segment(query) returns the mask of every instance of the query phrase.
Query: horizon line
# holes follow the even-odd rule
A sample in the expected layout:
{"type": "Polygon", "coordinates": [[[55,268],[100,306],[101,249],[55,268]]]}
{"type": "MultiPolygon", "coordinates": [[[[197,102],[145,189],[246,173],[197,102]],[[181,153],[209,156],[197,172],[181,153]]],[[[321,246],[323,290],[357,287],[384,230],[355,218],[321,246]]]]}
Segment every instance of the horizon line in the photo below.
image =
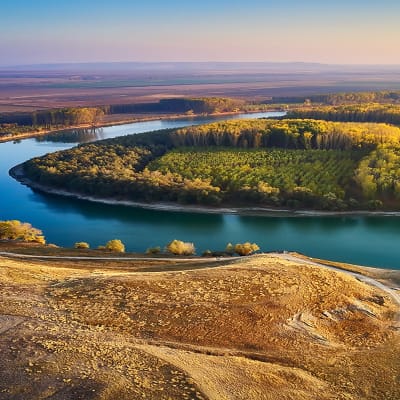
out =
{"type": "Polygon", "coordinates": [[[189,61],[185,60],[173,61],[146,61],[142,60],[140,61],[78,61],[56,62],[25,63],[17,64],[0,64],[0,68],[40,67],[41,66],[60,66],[64,65],[68,66],[79,65],[84,65],[119,64],[121,65],[126,64],[242,64],[257,65],[255,64],[284,65],[297,64],[304,65],[327,66],[369,67],[400,67],[400,63],[327,63],[315,61],[215,61],[211,60],[207,61],[189,61]]]}

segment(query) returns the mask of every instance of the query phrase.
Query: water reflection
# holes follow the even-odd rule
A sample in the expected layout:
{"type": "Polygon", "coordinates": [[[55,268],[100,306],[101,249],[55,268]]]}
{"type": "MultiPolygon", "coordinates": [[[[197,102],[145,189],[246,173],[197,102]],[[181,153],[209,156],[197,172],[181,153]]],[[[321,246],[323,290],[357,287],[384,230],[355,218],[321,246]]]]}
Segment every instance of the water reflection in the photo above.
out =
{"type": "Polygon", "coordinates": [[[103,128],[91,128],[89,129],[78,129],[63,131],[56,133],[51,133],[41,136],[34,138],[38,142],[65,143],[85,143],[103,139],[106,137],[103,128]]]}
{"type": "Polygon", "coordinates": [[[375,217],[371,216],[373,217],[365,218],[363,221],[364,226],[368,229],[374,230],[378,230],[383,231],[387,233],[395,234],[399,235],[400,231],[400,217],[375,217]]]}
{"type": "Polygon", "coordinates": [[[305,233],[309,233],[317,231],[327,233],[338,230],[339,225],[341,229],[353,228],[360,223],[360,218],[335,216],[317,216],[313,217],[297,216],[294,214],[279,217],[271,216],[239,216],[240,223],[251,229],[258,230],[266,229],[270,231],[287,228],[292,229],[293,228],[305,233]]]}
{"type": "Polygon", "coordinates": [[[224,219],[222,214],[198,214],[187,212],[177,212],[153,210],[144,208],[119,205],[114,205],[83,200],[51,194],[44,193],[36,190],[32,190],[31,200],[37,203],[41,203],[41,207],[46,207],[49,212],[56,214],[64,213],[79,214],[86,219],[97,220],[113,220],[121,222],[125,224],[136,223],[142,223],[159,226],[162,225],[171,226],[171,219],[177,224],[183,228],[194,229],[198,231],[218,230],[220,226],[224,224],[224,219]]]}

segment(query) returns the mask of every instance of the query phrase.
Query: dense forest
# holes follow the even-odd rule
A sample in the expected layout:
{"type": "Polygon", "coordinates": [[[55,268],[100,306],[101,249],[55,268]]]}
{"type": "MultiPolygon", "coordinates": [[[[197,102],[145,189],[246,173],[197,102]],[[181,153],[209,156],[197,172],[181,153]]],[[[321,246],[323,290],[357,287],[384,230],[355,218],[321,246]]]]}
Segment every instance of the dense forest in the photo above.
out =
{"type": "Polygon", "coordinates": [[[308,118],[331,121],[354,122],[369,122],[384,123],[400,125],[400,105],[371,103],[366,103],[364,104],[345,105],[337,106],[326,106],[297,108],[288,112],[286,118],[308,118]]]}
{"type": "Polygon", "coordinates": [[[84,123],[93,124],[101,120],[102,116],[107,112],[107,108],[97,107],[83,107],[81,108],[70,108],[54,109],[17,114],[13,113],[7,114],[2,114],[0,117],[0,123],[13,123],[25,126],[37,126],[52,127],[76,125],[84,123]]]}
{"type": "Polygon", "coordinates": [[[0,114],[0,135],[10,135],[38,130],[42,128],[48,129],[53,128],[59,128],[83,124],[95,125],[101,121],[104,115],[109,110],[105,107],[84,107],[80,108],[68,108],[49,110],[37,111],[29,113],[18,113],[0,114]]]}
{"type": "Polygon", "coordinates": [[[271,120],[261,119],[228,121],[199,126],[137,134],[80,145],[72,149],[54,153],[27,161],[24,165],[24,174],[35,182],[45,185],[87,195],[148,202],[167,201],[196,204],[266,205],[337,210],[369,208],[400,208],[400,186],[397,178],[400,167],[400,128],[383,124],[349,123],[309,120],[271,120]]]}
{"type": "Polygon", "coordinates": [[[249,104],[242,100],[226,98],[210,97],[208,98],[180,98],[162,99],[157,103],[126,104],[114,105],[110,105],[110,113],[113,114],[142,112],[160,112],[183,113],[205,114],[227,112],[231,112],[245,110],[249,104]]]}
{"type": "Polygon", "coordinates": [[[268,103],[283,103],[287,104],[298,103],[313,103],[331,105],[357,104],[368,103],[393,103],[400,102],[400,91],[370,91],[368,92],[350,92],[326,94],[307,96],[275,97],[265,102],[268,103]]]}

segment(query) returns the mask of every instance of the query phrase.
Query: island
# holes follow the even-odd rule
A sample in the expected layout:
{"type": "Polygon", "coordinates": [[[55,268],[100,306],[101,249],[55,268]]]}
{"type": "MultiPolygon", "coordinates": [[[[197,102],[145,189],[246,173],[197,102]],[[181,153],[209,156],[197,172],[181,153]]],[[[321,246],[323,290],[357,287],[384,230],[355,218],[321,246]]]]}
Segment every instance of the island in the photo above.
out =
{"type": "Polygon", "coordinates": [[[227,121],[198,126],[158,131],[98,141],[32,159],[11,170],[11,175],[27,184],[41,190],[103,201],[124,202],[135,204],[167,204],[194,205],[216,208],[233,207],[264,207],[271,209],[345,211],[370,210],[396,211],[400,209],[400,185],[398,181],[398,172],[400,168],[400,128],[382,123],[337,122],[320,120],[283,118],[227,121]]]}

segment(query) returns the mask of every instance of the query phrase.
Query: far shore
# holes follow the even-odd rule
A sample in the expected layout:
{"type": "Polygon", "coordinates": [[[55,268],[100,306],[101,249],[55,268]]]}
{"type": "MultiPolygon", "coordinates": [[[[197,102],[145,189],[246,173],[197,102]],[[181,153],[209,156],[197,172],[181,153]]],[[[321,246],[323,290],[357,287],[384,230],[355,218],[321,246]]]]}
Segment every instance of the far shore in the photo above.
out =
{"type": "Polygon", "coordinates": [[[400,211],[369,211],[365,210],[339,211],[307,210],[297,210],[281,208],[263,207],[251,206],[253,207],[215,207],[200,205],[188,205],[175,203],[161,202],[150,203],[114,198],[101,198],[55,188],[32,181],[24,175],[23,164],[19,164],[9,170],[9,175],[21,183],[31,188],[45,193],[71,197],[76,199],[106,204],[128,206],[153,210],[177,212],[184,212],[208,214],[225,214],[246,215],[261,216],[312,217],[319,216],[323,217],[346,216],[400,216],[400,211]]]}
{"type": "MultiPolygon", "coordinates": [[[[104,127],[123,125],[139,122],[143,122],[161,120],[171,120],[185,118],[211,117],[216,116],[224,116],[244,114],[255,114],[265,112],[277,112],[280,110],[260,110],[256,111],[242,111],[228,112],[204,114],[153,114],[145,115],[141,114],[137,116],[124,119],[118,119],[114,121],[104,121],[96,125],[88,124],[83,124],[59,128],[28,132],[10,136],[0,136],[0,143],[43,136],[48,134],[64,132],[77,129],[98,129],[104,127]]],[[[123,115],[122,113],[117,115],[123,115]]]]}

